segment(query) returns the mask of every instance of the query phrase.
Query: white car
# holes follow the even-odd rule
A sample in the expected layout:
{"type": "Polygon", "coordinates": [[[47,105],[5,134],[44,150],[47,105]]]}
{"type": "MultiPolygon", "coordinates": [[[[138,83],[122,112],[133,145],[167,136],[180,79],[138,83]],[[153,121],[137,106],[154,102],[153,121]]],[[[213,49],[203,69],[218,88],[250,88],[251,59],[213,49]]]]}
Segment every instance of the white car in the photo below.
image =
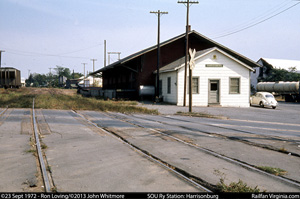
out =
{"type": "Polygon", "coordinates": [[[267,92],[257,92],[255,95],[250,97],[250,105],[259,105],[261,107],[272,107],[274,110],[278,104],[278,102],[277,102],[272,94],[267,92]]]}

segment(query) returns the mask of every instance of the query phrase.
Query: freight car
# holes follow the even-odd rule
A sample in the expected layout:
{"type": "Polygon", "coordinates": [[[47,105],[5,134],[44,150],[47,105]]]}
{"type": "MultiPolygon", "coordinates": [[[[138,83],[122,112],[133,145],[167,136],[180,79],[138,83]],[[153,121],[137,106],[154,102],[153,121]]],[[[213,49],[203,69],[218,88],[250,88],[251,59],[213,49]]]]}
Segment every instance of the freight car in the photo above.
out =
{"type": "Polygon", "coordinates": [[[17,88],[21,87],[21,76],[20,71],[14,68],[10,67],[4,67],[0,68],[0,87],[3,88],[7,89],[8,88],[17,88]]]}
{"type": "Polygon", "coordinates": [[[300,81],[288,82],[278,81],[280,82],[261,82],[257,84],[257,89],[258,91],[262,91],[269,92],[281,95],[285,97],[285,101],[288,102],[300,102],[300,81]]]}

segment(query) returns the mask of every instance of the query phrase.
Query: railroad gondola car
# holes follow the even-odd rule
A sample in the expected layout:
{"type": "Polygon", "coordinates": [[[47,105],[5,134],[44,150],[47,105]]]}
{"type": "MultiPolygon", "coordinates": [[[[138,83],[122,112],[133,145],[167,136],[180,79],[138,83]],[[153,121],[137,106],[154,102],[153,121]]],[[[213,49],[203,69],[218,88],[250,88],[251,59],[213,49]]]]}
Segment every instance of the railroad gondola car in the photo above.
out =
{"type": "Polygon", "coordinates": [[[11,67],[3,67],[1,68],[0,69],[0,87],[3,88],[7,89],[8,88],[20,88],[21,86],[21,75],[19,70],[11,67]]]}

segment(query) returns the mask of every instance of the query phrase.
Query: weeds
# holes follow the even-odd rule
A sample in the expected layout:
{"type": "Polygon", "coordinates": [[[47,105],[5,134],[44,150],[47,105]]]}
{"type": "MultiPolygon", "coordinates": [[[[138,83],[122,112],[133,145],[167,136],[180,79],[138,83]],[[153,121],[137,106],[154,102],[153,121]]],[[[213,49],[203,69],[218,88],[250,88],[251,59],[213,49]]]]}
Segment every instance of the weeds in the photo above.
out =
{"type": "Polygon", "coordinates": [[[178,115],[186,116],[197,117],[203,117],[207,118],[222,119],[226,119],[224,118],[228,119],[226,117],[217,115],[212,115],[207,113],[195,112],[183,112],[179,111],[175,114],[178,115]]]}
{"type": "Polygon", "coordinates": [[[47,149],[48,147],[48,146],[42,143],[41,146],[42,149],[47,149]]]}
{"type": "Polygon", "coordinates": [[[127,113],[137,113],[154,114],[158,114],[158,110],[150,110],[146,108],[136,106],[138,102],[132,101],[116,101],[91,98],[82,97],[81,95],[70,95],[64,94],[63,89],[45,88],[36,89],[32,88],[22,88],[18,90],[0,90],[0,107],[4,107],[8,106],[12,108],[32,108],[32,99],[35,98],[35,108],[49,109],[76,110],[86,110],[107,111],[127,113]]]}
{"type": "Polygon", "coordinates": [[[48,165],[46,169],[49,173],[52,173],[52,169],[50,165],[48,165]]]}
{"type": "Polygon", "coordinates": [[[268,173],[278,176],[282,176],[288,173],[287,172],[287,171],[284,170],[279,168],[275,168],[267,166],[257,166],[257,168],[262,170],[268,173]]]}
{"type": "Polygon", "coordinates": [[[37,151],[34,149],[30,149],[25,152],[27,153],[35,153],[37,151]]]}
{"type": "Polygon", "coordinates": [[[257,185],[255,188],[250,187],[245,183],[241,180],[240,179],[237,183],[235,182],[231,182],[229,185],[225,184],[226,174],[223,173],[218,170],[215,169],[214,172],[214,174],[221,177],[220,180],[220,181],[217,185],[217,187],[218,191],[223,192],[229,192],[242,193],[249,192],[256,193],[260,192],[260,188],[259,190],[257,185]]]}
{"type": "Polygon", "coordinates": [[[287,150],[283,147],[282,146],[279,150],[280,152],[287,153],[287,150]]]}
{"type": "Polygon", "coordinates": [[[248,192],[256,193],[260,192],[260,191],[257,186],[254,188],[250,187],[245,183],[241,180],[240,180],[236,183],[237,182],[232,182],[228,185],[226,185],[223,178],[221,178],[220,181],[221,182],[217,184],[218,189],[222,192],[233,192],[237,193],[248,192]]]}

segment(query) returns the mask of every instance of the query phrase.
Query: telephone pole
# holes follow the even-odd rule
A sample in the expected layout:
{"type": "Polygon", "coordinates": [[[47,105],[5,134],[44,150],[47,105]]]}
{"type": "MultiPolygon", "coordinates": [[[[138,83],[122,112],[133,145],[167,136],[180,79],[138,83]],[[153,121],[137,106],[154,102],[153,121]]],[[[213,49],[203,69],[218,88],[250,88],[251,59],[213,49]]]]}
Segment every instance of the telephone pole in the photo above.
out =
{"type": "Polygon", "coordinates": [[[168,12],[162,12],[159,10],[157,11],[150,11],[151,14],[156,14],[158,17],[158,28],[157,45],[157,77],[156,86],[157,84],[156,89],[156,100],[159,100],[159,86],[160,88],[159,81],[159,76],[160,60],[160,16],[164,14],[168,14],[168,12]]]}
{"type": "Polygon", "coordinates": [[[106,40],[104,40],[104,67],[106,67],[106,40]]]}
{"type": "MultiPolygon", "coordinates": [[[[52,80],[52,72],[50,71],[54,68],[49,68],[50,72],[49,77],[49,84],[51,88],[52,80]]],[[[29,71],[30,71],[30,70],[29,69],[29,71]]]]}
{"type": "MultiPolygon", "coordinates": [[[[178,3],[182,3],[186,5],[187,9],[186,26],[186,30],[185,43],[186,47],[185,52],[186,53],[185,58],[185,68],[184,85],[184,101],[183,106],[186,106],[186,82],[187,74],[188,56],[189,47],[188,45],[189,41],[189,37],[188,34],[190,30],[189,21],[189,10],[190,4],[197,4],[200,2],[196,1],[192,1],[189,0],[185,1],[178,1],[178,3]]],[[[189,112],[192,112],[192,71],[189,67],[189,112]]]]}
{"type": "Polygon", "coordinates": [[[1,58],[2,52],[6,52],[4,50],[0,50],[0,69],[1,67],[1,58]]]}
{"type": "Polygon", "coordinates": [[[82,63],[84,66],[84,72],[83,83],[83,87],[85,87],[85,65],[87,65],[87,63],[82,63]]]}
{"type": "MultiPolygon", "coordinates": [[[[97,61],[97,59],[91,59],[91,60],[93,63],[93,72],[95,72],[95,61],[97,61]]],[[[94,76],[93,77],[93,87],[95,87],[95,83],[94,76]]]]}

